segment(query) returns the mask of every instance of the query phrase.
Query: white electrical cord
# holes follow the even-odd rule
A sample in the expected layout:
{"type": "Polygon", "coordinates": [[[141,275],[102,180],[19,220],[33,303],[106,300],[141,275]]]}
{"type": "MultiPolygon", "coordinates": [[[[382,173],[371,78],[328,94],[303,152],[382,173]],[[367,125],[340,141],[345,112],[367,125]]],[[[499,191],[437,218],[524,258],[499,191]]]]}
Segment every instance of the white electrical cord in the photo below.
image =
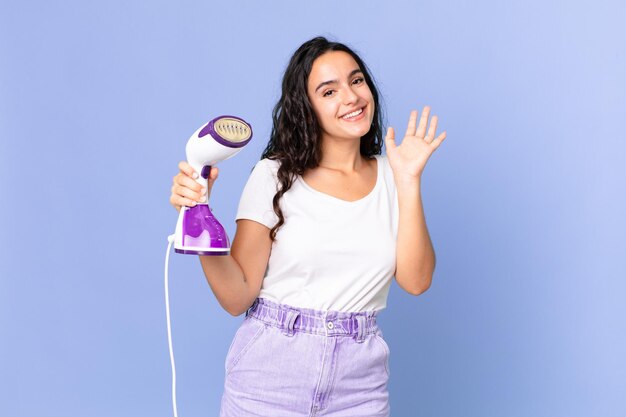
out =
{"type": "Polygon", "coordinates": [[[176,396],[176,375],[175,364],[172,345],[171,332],[170,312],[169,305],[168,274],[169,256],[171,247],[174,242],[175,235],[168,235],[168,246],[166,254],[165,263],[165,294],[166,312],[167,320],[168,340],[170,357],[172,372],[172,396],[174,417],[178,417],[177,413],[176,396]]]}

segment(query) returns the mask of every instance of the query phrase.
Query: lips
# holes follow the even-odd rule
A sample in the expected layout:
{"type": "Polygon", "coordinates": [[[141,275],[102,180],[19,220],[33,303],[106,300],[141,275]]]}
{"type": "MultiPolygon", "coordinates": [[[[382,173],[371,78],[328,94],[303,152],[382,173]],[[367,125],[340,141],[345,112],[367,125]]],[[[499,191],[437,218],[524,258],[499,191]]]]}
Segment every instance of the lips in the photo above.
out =
{"type": "Polygon", "coordinates": [[[359,108],[354,110],[352,110],[339,117],[345,120],[349,120],[353,118],[357,117],[363,113],[364,107],[359,108]]]}

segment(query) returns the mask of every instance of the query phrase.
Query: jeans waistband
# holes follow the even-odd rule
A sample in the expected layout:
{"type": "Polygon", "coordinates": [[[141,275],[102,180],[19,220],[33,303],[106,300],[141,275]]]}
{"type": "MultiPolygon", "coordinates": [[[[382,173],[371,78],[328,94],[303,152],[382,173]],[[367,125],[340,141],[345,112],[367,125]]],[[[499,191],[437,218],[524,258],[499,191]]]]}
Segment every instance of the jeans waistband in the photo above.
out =
{"type": "Polygon", "coordinates": [[[367,334],[375,334],[379,328],[376,321],[377,311],[351,312],[345,312],[329,310],[324,311],[290,306],[285,304],[278,304],[263,298],[257,298],[246,313],[246,317],[251,316],[270,325],[280,328],[286,336],[292,336],[296,331],[329,336],[353,336],[358,343],[362,341],[367,334]]]}

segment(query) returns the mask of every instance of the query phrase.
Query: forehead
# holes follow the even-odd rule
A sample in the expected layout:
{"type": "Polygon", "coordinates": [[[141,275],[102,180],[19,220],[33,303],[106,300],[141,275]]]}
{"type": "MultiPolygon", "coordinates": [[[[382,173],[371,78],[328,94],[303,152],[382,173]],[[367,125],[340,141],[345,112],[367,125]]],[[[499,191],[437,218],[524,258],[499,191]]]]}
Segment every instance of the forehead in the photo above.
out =
{"type": "Polygon", "coordinates": [[[313,63],[309,77],[309,84],[331,80],[339,80],[349,75],[354,69],[360,69],[360,67],[351,55],[343,51],[329,51],[318,57],[313,63]]]}

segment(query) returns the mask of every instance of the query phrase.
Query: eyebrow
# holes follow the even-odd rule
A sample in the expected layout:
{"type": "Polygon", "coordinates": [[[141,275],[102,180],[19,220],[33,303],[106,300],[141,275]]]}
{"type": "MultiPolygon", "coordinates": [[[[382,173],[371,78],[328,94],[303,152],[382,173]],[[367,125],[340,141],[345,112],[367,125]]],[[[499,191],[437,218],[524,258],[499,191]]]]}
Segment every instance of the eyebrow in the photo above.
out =
{"type": "MultiPolygon", "coordinates": [[[[339,81],[335,80],[328,80],[330,81],[325,81],[321,83],[316,87],[315,92],[316,92],[322,87],[329,84],[337,83],[339,81]]],[[[362,73],[362,70],[358,69],[355,69],[351,71],[348,77],[349,78],[358,73],[362,73]]]]}

